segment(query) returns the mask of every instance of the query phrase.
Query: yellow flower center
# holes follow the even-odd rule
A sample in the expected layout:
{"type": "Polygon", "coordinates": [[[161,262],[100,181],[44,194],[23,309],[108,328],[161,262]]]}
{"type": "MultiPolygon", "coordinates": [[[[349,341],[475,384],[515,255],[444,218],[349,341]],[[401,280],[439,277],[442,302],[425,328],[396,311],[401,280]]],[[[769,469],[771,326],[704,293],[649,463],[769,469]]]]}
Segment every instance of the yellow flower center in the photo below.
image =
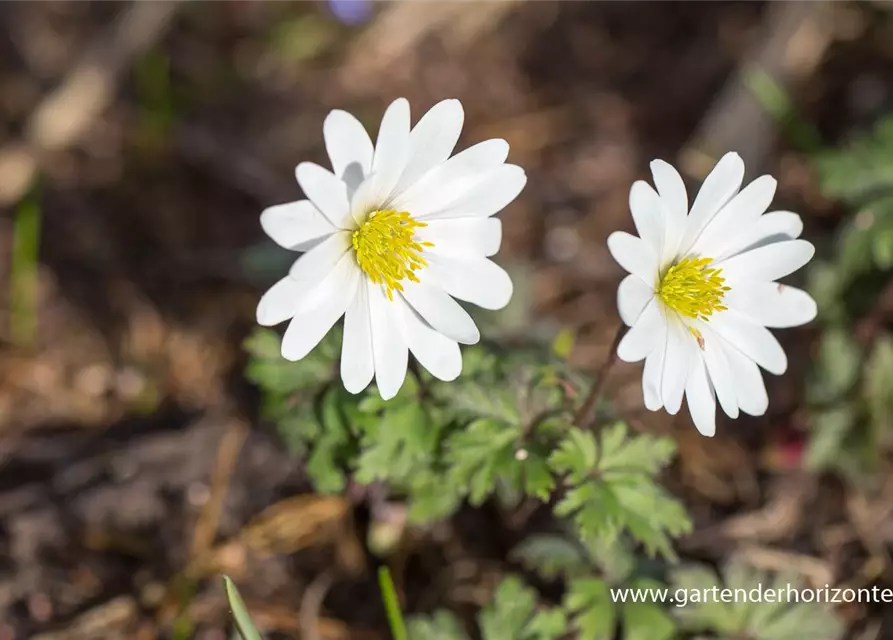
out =
{"type": "Polygon", "coordinates": [[[721,304],[725,293],[731,289],[724,285],[725,279],[720,276],[721,270],[708,268],[712,261],[712,258],[685,258],[669,268],[659,283],[657,294],[665,304],[684,316],[694,319],[708,320],[712,313],[728,309],[721,304]]]}
{"type": "Polygon", "coordinates": [[[414,272],[428,265],[421,255],[423,248],[434,246],[429,242],[417,242],[414,238],[416,229],[428,226],[413,219],[408,212],[398,212],[394,210],[376,210],[369,214],[365,222],[352,233],[352,242],[360,268],[365,272],[372,282],[386,286],[388,298],[393,301],[392,290],[404,291],[400,281],[407,279],[414,282],[419,281],[414,272]]]}

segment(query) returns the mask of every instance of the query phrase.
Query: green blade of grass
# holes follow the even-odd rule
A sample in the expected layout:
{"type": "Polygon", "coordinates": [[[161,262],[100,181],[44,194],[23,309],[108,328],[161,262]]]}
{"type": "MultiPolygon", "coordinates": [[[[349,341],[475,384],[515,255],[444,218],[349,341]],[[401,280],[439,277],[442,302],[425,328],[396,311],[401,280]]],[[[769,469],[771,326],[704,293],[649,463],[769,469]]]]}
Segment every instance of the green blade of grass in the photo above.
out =
{"type": "Polygon", "coordinates": [[[785,89],[771,76],[763,70],[755,70],[746,75],[746,84],[764,109],[778,122],[795,147],[802,152],[813,153],[821,149],[823,145],[821,136],[814,126],[799,116],[793,103],[785,89]]]}
{"type": "Polygon", "coordinates": [[[407,634],[405,622],[402,615],[395,587],[391,576],[389,570],[386,566],[381,566],[378,572],[379,582],[383,600],[389,623],[394,640],[407,640],[407,634]]]}
{"type": "Polygon", "coordinates": [[[263,640],[263,638],[254,625],[248,613],[244,603],[236,587],[232,581],[228,576],[223,576],[224,585],[228,602],[231,610],[236,629],[243,640],[263,640]]]}
{"type": "Polygon", "coordinates": [[[10,328],[12,343],[24,348],[32,347],[36,338],[37,328],[37,312],[38,266],[41,225],[41,210],[38,187],[21,201],[17,208],[14,219],[13,244],[11,260],[10,295],[10,328]]]}

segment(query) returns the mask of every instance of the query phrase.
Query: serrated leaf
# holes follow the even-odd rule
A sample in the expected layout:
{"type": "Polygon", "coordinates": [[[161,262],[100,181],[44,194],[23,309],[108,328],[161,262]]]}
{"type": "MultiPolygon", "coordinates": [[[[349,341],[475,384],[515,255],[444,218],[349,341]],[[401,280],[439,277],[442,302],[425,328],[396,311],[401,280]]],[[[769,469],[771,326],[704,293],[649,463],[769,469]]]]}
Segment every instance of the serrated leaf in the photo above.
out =
{"type": "Polygon", "coordinates": [[[621,424],[605,429],[601,439],[601,452],[592,434],[573,428],[550,459],[550,464],[557,473],[567,474],[570,487],[555,508],[556,516],[573,518],[583,540],[601,538],[609,543],[617,539],[621,532],[627,531],[652,554],[659,553],[674,560],[671,538],[688,532],[692,528],[686,510],[657,484],[653,476],[668,462],[675,446],[668,439],[645,436],[628,437],[625,426],[621,424]]]}
{"type": "Polygon", "coordinates": [[[585,551],[575,542],[558,535],[541,534],[528,537],[512,550],[510,558],[521,563],[525,568],[536,572],[548,579],[552,579],[562,575],[570,577],[590,570],[585,551]]]}
{"type": "Polygon", "coordinates": [[[526,628],[530,619],[535,612],[536,598],[535,592],[515,576],[510,576],[502,581],[495,592],[493,601],[482,610],[479,616],[479,621],[482,636],[484,640],[518,640],[524,636],[523,632],[526,628]]]}
{"type": "Polygon", "coordinates": [[[432,464],[434,451],[438,443],[438,429],[430,420],[422,405],[415,403],[406,403],[384,412],[373,422],[369,424],[368,429],[363,438],[363,449],[357,464],[356,480],[363,484],[370,484],[377,480],[405,481],[418,467],[424,467],[432,464]]]}
{"type": "Polygon", "coordinates": [[[521,418],[517,405],[517,400],[513,393],[511,388],[504,385],[500,388],[491,384],[482,384],[469,381],[465,384],[457,384],[450,389],[449,400],[452,410],[459,416],[463,416],[473,419],[486,419],[509,426],[521,427],[521,418]]]}
{"type": "Polygon", "coordinates": [[[543,499],[547,497],[553,481],[541,453],[536,449],[525,450],[525,455],[517,455],[516,444],[520,436],[518,428],[491,419],[478,419],[450,436],[447,442],[445,460],[449,467],[448,477],[450,484],[466,491],[471,503],[475,505],[481,504],[496,488],[498,482],[508,482],[517,490],[526,485],[530,493],[543,499]]]}
{"type": "Polygon", "coordinates": [[[558,448],[551,456],[549,462],[551,467],[559,473],[567,473],[571,482],[579,483],[585,479],[597,468],[598,456],[598,448],[594,436],[577,428],[572,428],[568,433],[566,439],[561,442],[558,448]]]}
{"type": "Polygon", "coordinates": [[[578,631],[580,640],[610,640],[614,638],[617,621],[615,607],[608,584],[598,578],[581,578],[571,581],[565,600],[565,609],[572,614],[572,628],[578,631]]]}

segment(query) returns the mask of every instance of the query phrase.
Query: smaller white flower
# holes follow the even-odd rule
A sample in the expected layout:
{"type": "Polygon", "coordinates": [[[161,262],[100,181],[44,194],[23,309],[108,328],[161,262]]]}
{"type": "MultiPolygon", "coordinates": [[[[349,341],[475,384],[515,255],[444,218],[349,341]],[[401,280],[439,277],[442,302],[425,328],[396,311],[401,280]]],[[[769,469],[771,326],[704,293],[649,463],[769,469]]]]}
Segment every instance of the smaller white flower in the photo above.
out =
{"type": "Polygon", "coordinates": [[[608,248],[615,259],[629,274],[618,287],[618,308],[623,322],[631,328],[618,345],[617,356],[628,363],[644,360],[643,389],[646,408],[653,411],[664,408],[673,416],[679,411],[684,394],[695,425],[703,435],[715,434],[716,401],[730,418],[737,418],[740,411],[753,416],[764,415],[769,403],[760,368],[779,376],[787,369],[787,355],[768,328],[792,327],[807,323],[816,317],[816,303],[805,291],[774,282],[804,266],[814,256],[814,245],[798,238],[804,225],[797,214],[785,211],[766,212],[774,196],[777,181],[765,174],[739,192],[744,174],[744,163],[736,153],[727,153],[706,178],[689,212],[686,188],[677,170],[659,159],[650,163],[656,189],[638,180],[630,190],[630,208],[639,237],[617,231],[608,238],[608,248]]]}
{"type": "Polygon", "coordinates": [[[296,177],[307,199],[267,208],[261,215],[262,228],[280,246],[303,253],[288,274],[261,297],[257,310],[258,323],[269,327],[291,319],[281,345],[282,356],[295,362],[306,356],[344,315],[341,374],[346,390],[358,394],[374,379],[384,400],[395,396],[405,380],[409,352],[435,377],[449,382],[461,374],[462,362],[459,344],[475,344],[481,336],[473,320],[456,300],[462,300],[493,311],[509,303],[514,288],[507,273],[488,258],[498,252],[502,235],[501,221],[492,217],[515,199],[527,182],[523,168],[505,163],[510,148],[504,140],[492,139],[475,145],[452,157],[465,117],[459,100],[446,100],[434,105],[411,130],[409,102],[402,98],[393,102],[384,113],[375,146],[361,123],[346,111],[332,111],[324,121],[323,134],[333,172],[307,161],[296,166],[296,177]]]}

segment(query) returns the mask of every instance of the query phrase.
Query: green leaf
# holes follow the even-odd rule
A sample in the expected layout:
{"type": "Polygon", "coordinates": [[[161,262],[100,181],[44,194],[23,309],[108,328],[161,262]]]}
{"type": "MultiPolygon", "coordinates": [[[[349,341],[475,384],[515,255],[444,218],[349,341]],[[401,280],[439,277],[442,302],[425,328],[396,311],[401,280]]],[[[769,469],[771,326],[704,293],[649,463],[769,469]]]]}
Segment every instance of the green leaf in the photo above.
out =
{"type": "Polygon", "coordinates": [[[291,394],[317,387],[321,384],[332,380],[336,371],[335,366],[338,360],[338,348],[340,344],[340,330],[330,331],[317,348],[299,362],[290,362],[281,357],[281,339],[277,333],[269,329],[257,328],[245,342],[245,347],[249,354],[249,362],[246,368],[246,375],[249,380],[260,386],[263,391],[268,393],[291,394]]]}
{"type": "Polygon", "coordinates": [[[518,445],[522,433],[519,427],[488,418],[482,418],[473,421],[464,428],[453,433],[446,442],[445,461],[449,468],[448,477],[449,483],[465,492],[473,505],[479,505],[493,492],[501,481],[517,491],[523,488],[530,494],[544,500],[548,497],[554,481],[547,465],[544,450],[539,446],[527,447],[520,451],[518,445]]]}
{"type": "Polygon", "coordinates": [[[445,611],[439,611],[429,617],[423,616],[414,616],[407,620],[407,629],[409,640],[469,640],[460,622],[452,613],[445,611]]]}
{"type": "MultiPolygon", "coordinates": [[[[677,626],[672,616],[658,603],[652,602],[626,602],[620,608],[624,640],[670,640],[676,636],[677,626]]],[[[640,579],[633,582],[630,588],[655,592],[666,587],[657,581],[646,579],[640,579]]]]}
{"type": "Polygon", "coordinates": [[[852,338],[849,332],[842,329],[834,328],[825,331],[820,342],[817,362],[810,390],[811,401],[816,402],[826,403],[836,400],[849,391],[857,381],[862,361],[861,351],[852,338]]]}
{"type": "Polygon", "coordinates": [[[659,553],[670,560],[675,558],[671,538],[690,532],[691,523],[683,506],[669,495],[655,480],[654,475],[669,461],[676,447],[670,439],[641,436],[629,437],[622,422],[605,429],[599,445],[592,434],[573,428],[550,459],[550,464],[555,472],[567,475],[568,490],[554,510],[558,517],[572,517],[583,540],[602,538],[610,543],[627,530],[652,555],[659,553]]]}
{"type": "Polygon", "coordinates": [[[435,452],[439,439],[439,431],[436,424],[432,423],[425,409],[421,404],[415,402],[396,405],[393,409],[384,412],[375,420],[370,422],[362,439],[363,449],[357,463],[356,480],[363,484],[370,484],[377,480],[405,481],[416,470],[433,465],[435,452]]]}
{"type": "Polygon", "coordinates": [[[529,570],[535,571],[547,579],[553,579],[562,575],[570,577],[591,571],[586,553],[578,544],[560,535],[541,534],[528,537],[512,550],[509,558],[520,563],[529,570]]]}
{"type": "Polygon", "coordinates": [[[673,613],[686,630],[696,632],[711,632],[723,637],[745,637],[757,640],[789,640],[808,637],[812,640],[838,640],[845,636],[846,627],[829,604],[799,601],[800,582],[796,575],[783,573],[774,575],[760,571],[739,562],[732,562],[725,566],[721,575],[706,567],[696,565],[680,568],[673,572],[673,586],[677,595],[683,595],[684,603],[678,598],[673,613]],[[788,591],[799,593],[788,597],[788,591]]]}
{"type": "Polygon", "coordinates": [[[524,585],[520,579],[514,576],[510,576],[502,581],[495,592],[493,601],[482,610],[479,616],[479,622],[484,640],[519,640],[527,636],[524,632],[534,612],[536,604],[536,595],[532,589],[524,585]]]}
{"type": "Polygon", "coordinates": [[[527,636],[532,640],[557,640],[562,637],[567,633],[568,625],[568,621],[564,612],[559,608],[538,612],[530,622],[527,629],[527,636]]]}
{"type": "Polygon", "coordinates": [[[263,640],[263,638],[254,625],[248,613],[244,603],[236,587],[232,581],[228,576],[224,576],[223,578],[226,595],[237,631],[243,640],[263,640]]]}
{"type": "Polygon", "coordinates": [[[582,578],[571,581],[565,600],[565,607],[573,616],[573,629],[579,632],[581,640],[610,640],[614,638],[617,622],[615,606],[611,596],[609,586],[602,580],[595,578],[582,578]]]}
{"type": "Polygon", "coordinates": [[[448,517],[457,510],[461,503],[462,495],[459,488],[450,483],[448,479],[429,469],[425,469],[414,475],[408,485],[409,496],[408,521],[414,524],[425,524],[448,517]]]}
{"type": "Polygon", "coordinates": [[[865,369],[864,387],[873,421],[880,425],[886,422],[888,417],[893,411],[893,336],[885,333],[875,341],[865,369]]]}
{"type": "Polygon", "coordinates": [[[573,330],[569,329],[563,329],[556,335],[552,343],[552,352],[560,359],[565,360],[569,358],[573,350],[575,342],[575,334],[573,330]]]}
{"type": "Polygon", "coordinates": [[[842,403],[832,408],[824,411],[814,412],[810,417],[811,434],[806,451],[805,462],[809,468],[817,470],[826,469],[834,465],[842,449],[843,445],[854,426],[856,419],[856,410],[850,403],[842,403]]]}

